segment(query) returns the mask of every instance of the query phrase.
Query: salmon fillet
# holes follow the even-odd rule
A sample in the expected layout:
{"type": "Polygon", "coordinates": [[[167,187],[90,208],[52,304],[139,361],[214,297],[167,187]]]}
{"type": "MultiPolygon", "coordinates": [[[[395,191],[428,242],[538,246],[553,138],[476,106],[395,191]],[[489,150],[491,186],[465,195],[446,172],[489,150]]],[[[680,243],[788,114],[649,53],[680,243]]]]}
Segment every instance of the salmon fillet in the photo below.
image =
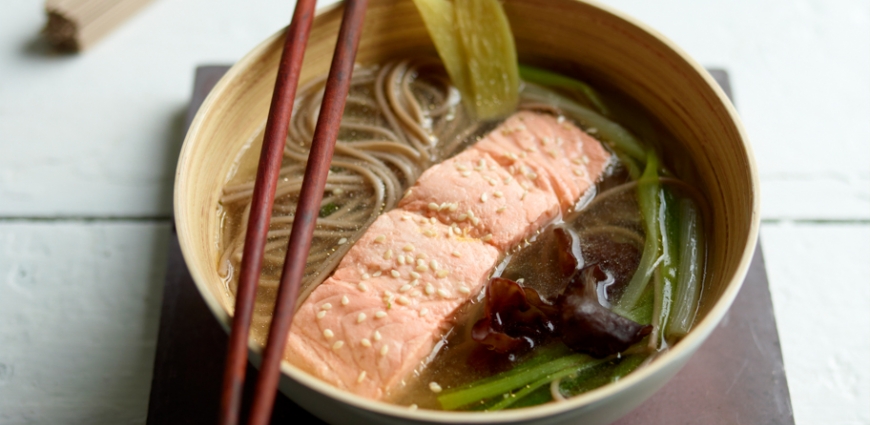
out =
{"type": "Polygon", "coordinates": [[[553,116],[530,112],[518,112],[467,150],[427,170],[394,210],[380,216],[343,258],[333,275],[318,286],[295,314],[284,357],[299,368],[335,386],[374,400],[388,398],[426,359],[444,333],[454,312],[481,291],[502,255],[576,203],[601,174],[611,156],[600,143],[570,123],[553,116]]]}

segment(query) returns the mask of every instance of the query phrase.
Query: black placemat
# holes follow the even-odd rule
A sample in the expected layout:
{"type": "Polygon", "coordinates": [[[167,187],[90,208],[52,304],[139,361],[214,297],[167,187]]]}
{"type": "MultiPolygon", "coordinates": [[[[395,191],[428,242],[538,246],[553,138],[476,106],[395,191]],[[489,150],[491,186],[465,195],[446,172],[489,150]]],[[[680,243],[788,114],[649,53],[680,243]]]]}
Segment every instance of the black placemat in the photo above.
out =
{"type": "MultiPolygon", "coordinates": [[[[615,423],[621,425],[738,424],[763,424],[794,425],[793,416],[761,248],[757,247],[745,283],[726,317],[684,368],[668,384],[642,405],[615,423]]],[[[148,424],[208,424],[217,422],[223,367],[228,338],[201,298],[183,261],[177,237],[173,227],[164,291],[161,318],[148,415],[148,424]]],[[[224,66],[204,66],[197,69],[193,96],[188,115],[188,122],[210,90],[228,68],[224,66]]],[[[279,392],[272,419],[273,424],[292,422],[323,423],[279,392]]],[[[248,365],[242,418],[247,416],[257,371],[248,365]]],[[[727,72],[711,69],[711,73],[730,96],[730,87],[727,72]]]]}

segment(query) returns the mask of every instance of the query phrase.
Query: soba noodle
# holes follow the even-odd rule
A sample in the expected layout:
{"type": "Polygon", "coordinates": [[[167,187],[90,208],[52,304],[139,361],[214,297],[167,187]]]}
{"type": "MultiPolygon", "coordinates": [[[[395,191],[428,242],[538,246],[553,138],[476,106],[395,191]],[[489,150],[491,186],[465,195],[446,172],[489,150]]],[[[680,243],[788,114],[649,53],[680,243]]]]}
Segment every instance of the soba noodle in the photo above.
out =
{"type": "MultiPolygon", "coordinates": [[[[353,243],[382,212],[394,208],[400,198],[425,169],[458,151],[478,130],[464,110],[458,92],[450,83],[439,62],[427,59],[394,61],[375,67],[359,67],[355,70],[325,191],[300,294],[300,301],[319,283],[326,278],[353,243]]],[[[325,75],[300,87],[286,143],[266,249],[258,302],[268,317],[272,300],[263,293],[275,290],[286,251],[286,239],[291,230],[305,166],[324,90],[325,75]]],[[[227,185],[220,200],[227,222],[219,267],[229,289],[234,295],[237,282],[234,274],[240,263],[253,186],[253,174],[243,183],[227,185]]]]}

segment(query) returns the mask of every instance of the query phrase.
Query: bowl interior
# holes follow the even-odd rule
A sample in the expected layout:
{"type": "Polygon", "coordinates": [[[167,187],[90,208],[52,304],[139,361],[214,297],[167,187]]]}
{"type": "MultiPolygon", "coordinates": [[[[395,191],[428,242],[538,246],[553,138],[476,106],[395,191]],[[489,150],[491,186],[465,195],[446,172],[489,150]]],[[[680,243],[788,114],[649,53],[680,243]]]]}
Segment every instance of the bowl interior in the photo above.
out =
{"type": "MultiPolygon", "coordinates": [[[[745,275],[757,235],[758,219],[757,180],[752,156],[733,107],[709,75],[670,42],[642,24],[602,6],[574,0],[512,0],[504,4],[516,39],[520,61],[566,71],[579,70],[584,77],[618,89],[651,112],[675,138],[659,143],[666,159],[671,152],[692,159],[697,171],[693,182],[706,193],[712,212],[708,256],[708,275],[698,323],[686,340],[646,370],[609,392],[654,375],[669,361],[683,361],[712,330],[734,298],[745,275]]],[[[178,165],[175,194],[175,216],[184,257],[198,287],[223,326],[227,328],[233,301],[218,273],[219,237],[218,199],[241,148],[259,132],[266,118],[283,41],[283,30],[254,49],[225,76],[203,104],[188,132],[178,165]]],[[[356,62],[368,65],[397,57],[434,54],[434,48],[411,0],[370,0],[356,62]]],[[[321,11],[314,23],[305,58],[301,83],[328,71],[341,17],[341,5],[321,11]]],[[[580,396],[570,404],[581,404],[607,395],[607,391],[580,396]]],[[[301,374],[298,369],[284,368],[292,374],[301,374]]]]}

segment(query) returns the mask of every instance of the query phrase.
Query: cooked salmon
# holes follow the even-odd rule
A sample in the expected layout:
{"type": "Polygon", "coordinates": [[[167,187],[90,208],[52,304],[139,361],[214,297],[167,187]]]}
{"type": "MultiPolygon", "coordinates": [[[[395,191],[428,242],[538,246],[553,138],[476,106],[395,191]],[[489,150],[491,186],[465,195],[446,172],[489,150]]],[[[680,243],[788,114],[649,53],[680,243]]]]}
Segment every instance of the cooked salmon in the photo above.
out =
{"type": "Polygon", "coordinates": [[[600,176],[611,155],[598,142],[569,122],[549,115],[520,111],[464,152],[427,170],[401,201],[398,208],[380,216],[343,258],[333,275],[316,288],[295,315],[284,356],[289,362],[333,385],[371,399],[385,399],[425,361],[450,325],[452,314],[481,291],[501,256],[566,210],[572,207],[600,176]]]}

